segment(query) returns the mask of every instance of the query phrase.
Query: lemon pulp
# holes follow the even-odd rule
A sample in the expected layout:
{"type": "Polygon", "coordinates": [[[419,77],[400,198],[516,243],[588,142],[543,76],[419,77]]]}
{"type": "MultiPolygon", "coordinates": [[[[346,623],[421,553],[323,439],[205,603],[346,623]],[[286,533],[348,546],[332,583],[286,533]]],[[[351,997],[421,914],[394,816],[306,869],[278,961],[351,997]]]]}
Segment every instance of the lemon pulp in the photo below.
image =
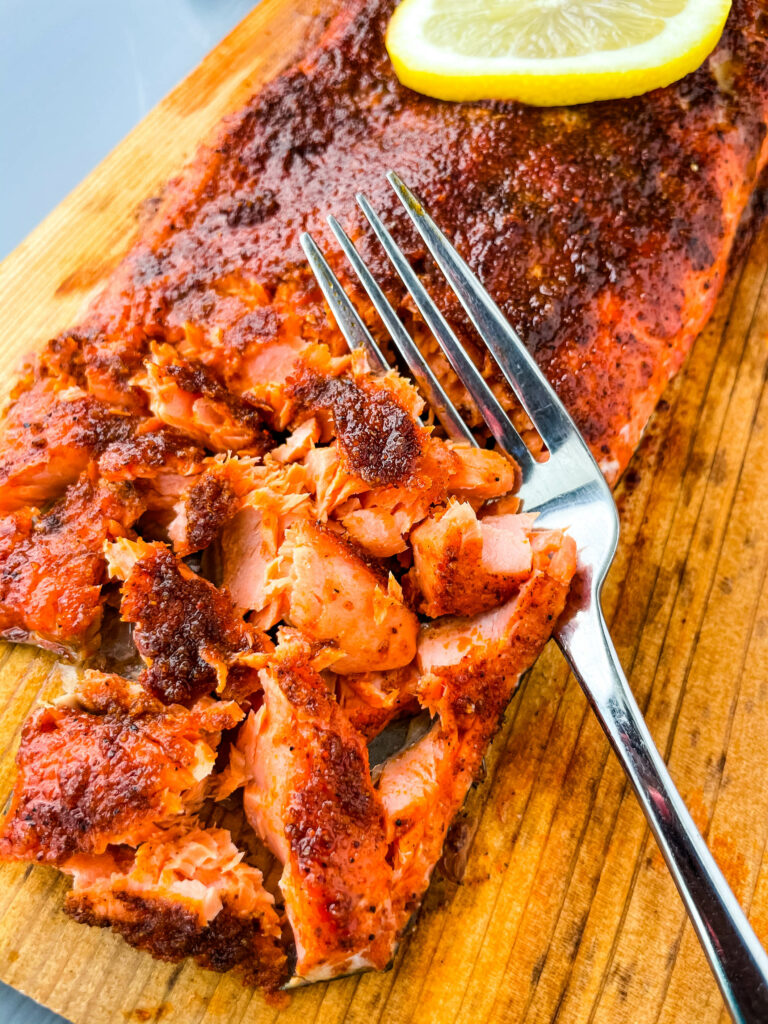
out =
{"type": "Polygon", "coordinates": [[[387,47],[399,79],[411,88],[442,99],[516,99],[540,105],[577,103],[632,95],[668,84],[695,69],[715,46],[730,8],[730,0],[404,0],[393,15],[387,35],[387,47]]]}

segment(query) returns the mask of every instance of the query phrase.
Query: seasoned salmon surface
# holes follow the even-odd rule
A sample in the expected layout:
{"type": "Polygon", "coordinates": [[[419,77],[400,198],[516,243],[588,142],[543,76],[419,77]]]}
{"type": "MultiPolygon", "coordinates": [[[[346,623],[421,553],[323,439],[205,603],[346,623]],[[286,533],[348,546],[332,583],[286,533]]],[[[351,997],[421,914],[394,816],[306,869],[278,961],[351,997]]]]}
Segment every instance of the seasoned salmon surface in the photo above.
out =
{"type": "MultiPolygon", "coordinates": [[[[393,224],[407,252],[532,446],[537,440],[402,215],[383,178],[390,166],[403,174],[493,293],[567,404],[611,482],[623,471],[659,395],[713,309],[737,229],[768,156],[768,11],[763,0],[736,0],[719,47],[698,71],[668,88],[631,100],[549,111],[509,103],[443,104],[404,90],[393,76],[382,42],[393,0],[349,0],[328,23],[317,47],[229,118],[165,192],[126,258],[77,326],[52,340],[26,362],[0,422],[0,637],[47,646],[73,660],[62,695],[32,711],[21,734],[16,783],[0,834],[0,858],[54,865],[73,879],[65,910],[79,922],[111,927],[133,945],[167,961],[187,958],[269,989],[387,966],[429,883],[448,833],[519,681],[544,647],[566,605],[578,555],[568,531],[543,531],[513,496],[520,473],[505,455],[486,446],[480,420],[355,212],[354,193],[362,188],[393,224]],[[329,211],[340,217],[482,443],[475,448],[442,437],[416,388],[396,371],[372,373],[360,353],[348,354],[306,265],[297,240],[302,229],[324,236],[329,211]]],[[[356,292],[364,316],[387,347],[368,303],[356,292]]],[[[343,263],[334,257],[336,271],[354,291],[343,263]]]]}
{"type": "MultiPolygon", "coordinates": [[[[141,362],[155,330],[189,356],[216,367],[235,391],[257,399],[283,378],[301,341],[326,336],[328,322],[298,243],[300,231],[308,229],[337,253],[324,219],[329,212],[338,215],[409,324],[415,317],[384,254],[357,211],[353,195],[362,189],[390,224],[449,318],[463,324],[459,306],[408,224],[383,176],[391,166],[403,175],[487,286],[558,390],[611,481],[625,468],[659,396],[709,316],[723,281],[733,237],[767,156],[768,72],[765,0],[735,0],[721,43],[699,70],[672,86],[636,98],[563,109],[528,108],[514,103],[439,103],[398,85],[383,47],[383,34],[394,0],[349,0],[311,53],[223,123],[213,142],[167,190],[152,221],[82,326],[87,352],[83,373],[117,377],[141,362]]],[[[468,403],[429,333],[415,326],[420,342],[461,406],[469,412],[468,403]]],[[[490,358],[474,343],[475,358],[509,405],[510,399],[490,358]]],[[[340,254],[334,266],[349,287],[360,293],[340,254]]]]}
{"type": "Polygon", "coordinates": [[[112,927],[133,945],[162,959],[174,961],[190,956],[203,967],[221,971],[234,970],[248,983],[274,989],[285,975],[286,955],[282,947],[280,921],[271,895],[264,890],[261,871],[247,864],[225,829],[173,828],[142,843],[135,851],[107,852],[96,856],[79,854],[66,861],[61,868],[75,880],[66,901],[66,910],[74,919],[87,924],[112,927]]]}
{"type": "MultiPolygon", "coordinates": [[[[0,857],[52,863],[74,878],[65,909],[80,922],[112,927],[129,942],[164,959],[193,958],[203,966],[236,971],[245,982],[274,987],[288,980],[310,982],[387,965],[427,886],[452,819],[460,808],[522,672],[533,663],[563,610],[577,558],[569,536],[536,529],[534,515],[515,513],[517,468],[504,454],[442,439],[429,422],[417,388],[395,372],[372,374],[360,353],[338,355],[316,340],[301,348],[281,389],[280,414],[286,424],[263,451],[220,452],[217,440],[201,447],[200,417],[189,417],[190,448],[174,444],[161,489],[141,451],[132,459],[129,442],[103,467],[110,440],[46,512],[24,506],[7,517],[28,539],[17,555],[47,556],[52,570],[76,538],[80,546],[47,587],[40,611],[28,607],[25,638],[54,636],[85,654],[84,632],[93,648],[103,621],[129,629],[132,678],[92,669],[76,675],[61,700],[34,710],[23,729],[15,791],[0,837],[0,857]],[[56,618],[57,633],[35,620],[70,583],[88,620],[56,618]],[[222,800],[241,805],[248,842],[210,824],[222,800]],[[407,734],[373,769],[369,745],[399,719],[407,734]],[[253,842],[281,866],[271,892],[252,856],[253,842]],[[426,732],[407,725],[427,718],[426,732]]],[[[158,403],[143,423],[135,412],[123,414],[130,437],[182,429],[182,420],[157,426],[158,403]]],[[[97,655],[106,664],[111,652],[106,641],[97,655]]]]}
{"type": "Polygon", "coordinates": [[[17,760],[19,776],[0,842],[2,856],[59,864],[75,853],[101,854],[111,845],[136,845],[202,802],[223,730],[235,727],[244,715],[236,702],[204,699],[188,709],[174,704],[165,705],[152,698],[144,688],[119,677],[92,672],[86,674],[77,690],[58,704],[36,708],[25,724],[17,760]]]}

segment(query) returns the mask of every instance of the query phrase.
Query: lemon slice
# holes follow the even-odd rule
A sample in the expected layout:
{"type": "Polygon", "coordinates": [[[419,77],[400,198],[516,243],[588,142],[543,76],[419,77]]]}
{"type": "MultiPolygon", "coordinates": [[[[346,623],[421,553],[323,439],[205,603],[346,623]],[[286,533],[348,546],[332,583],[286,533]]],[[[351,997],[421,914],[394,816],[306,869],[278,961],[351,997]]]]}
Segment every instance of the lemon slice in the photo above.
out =
{"type": "Polygon", "coordinates": [[[446,100],[512,99],[535,105],[566,105],[635,95],[672,83],[699,66],[717,43],[730,8],[730,0],[403,0],[390,21],[385,41],[396,73],[402,84],[427,95],[446,100]]]}

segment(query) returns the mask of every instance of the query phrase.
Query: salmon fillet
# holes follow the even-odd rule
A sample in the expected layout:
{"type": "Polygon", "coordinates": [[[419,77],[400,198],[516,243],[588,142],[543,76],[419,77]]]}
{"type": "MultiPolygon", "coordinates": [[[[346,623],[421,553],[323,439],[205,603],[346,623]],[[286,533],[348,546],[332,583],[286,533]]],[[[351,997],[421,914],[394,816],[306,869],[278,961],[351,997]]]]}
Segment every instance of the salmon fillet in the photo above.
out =
{"type": "MultiPolygon", "coordinates": [[[[713,309],[737,229],[768,156],[768,39],[765,0],[736,0],[719,47],[698,71],[668,88],[635,99],[560,110],[497,103],[443,104],[413,94],[395,81],[382,42],[393,0],[349,0],[329,22],[318,46],[230,117],[166,191],[140,237],[79,325],[52,340],[27,362],[0,423],[0,634],[89,658],[97,649],[105,605],[118,609],[133,655],[134,679],[88,669],[57,702],[34,709],[24,727],[12,800],[0,834],[0,857],[55,864],[74,879],[66,910],[83,923],[112,927],[130,943],[166,960],[189,958],[268,988],[386,966],[425,891],[445,840],[521,676],[542,650],[566,604],[578,557],[568,533],[542,530],[516,506],[517,467],[497,451],[449,442],[434,429],[417,389],[397,373],[370,374],[360,354],[348,355],[297,244],[302,229],[326,238],[325,214],[339,214],[409,329],[481,440],[480,420],[354,208],[361,187],[395,227],[406,251],[532,447],[538,441],[384,183],[390,165],[403,174],[490,289],[572,412],[610,482],[622,473],[659,396],[713,309]],[[253,844],[279,861],[279,886],[270,892],[250,854],[253,844]],[[245,819],[242,835],[216,826],[216,801],[245,819]],[[391,728],[405,735],[379,764],[373,754],[391,728]]],[[[383,345],[374,313],[335,254],[335,268],[383,345]]]]}
{"type": "MultiPolygon", "coordinates": [[[[224,122],[213,141],[167,190],[154,217],[81,328],[103,365],[138,365],[148,344],[125,343],[126,331],[158,331],[188,354],[220,369],[230,389],[263,395],[268,382],[283,381],[293,352],[306,341],[328,337],[328,320],[298,244],[300,231],[310,230],[337,254],[324,220],[328,212],[338,215],[463,410],[479,422],[432,338],[418,325],[389,264],[356,208],[354,193],[362,189],[390,223],[442,308],[462,328],[461,310],[405,219],[383,176],[392,165],[403,175],[495,297],[562,397],[611,482],[622,472],[668,379],[674,374],[710,314],[723,281],[736,229],[767,158],[768,68],[764,0],[736,0],[717,50],[697,71],[667,88],[637,98],[562,109],[527,108],[513,103],[444,104],[415,94],[397,83],[384,50],[383,35],[393,0],[351,0],[331,23],[315,49],[224,122]]],[[[491,359],[464,331],[478,363],[508,406],[512,404],[491,359]]],[[[377,321],[338,254],[332,260],[344,283],[357,294],[375,333],[377,321]]]]}

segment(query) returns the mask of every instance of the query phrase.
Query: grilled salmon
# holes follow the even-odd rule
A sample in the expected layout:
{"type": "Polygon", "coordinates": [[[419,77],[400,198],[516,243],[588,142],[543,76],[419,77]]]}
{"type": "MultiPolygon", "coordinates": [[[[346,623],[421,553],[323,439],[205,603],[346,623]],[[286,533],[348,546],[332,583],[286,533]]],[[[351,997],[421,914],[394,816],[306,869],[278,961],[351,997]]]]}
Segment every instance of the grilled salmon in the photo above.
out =
{"type": "Polygon", "coordinates": [[[155,835],[134,850],[124,847],[96,855],[79,853],[65,861],[61,868],[74,879],[64,909],[77,921],[102,927],[110,926],[135,947],[149,951],[158,958],[173,961],[192,956],[201,966],[220,971],[235,970],[247,983],[274,990],[286,977],[287,957],[282,945],[282,927],[271,895],[264,890],[261,871],[247,864],[226,829],[170,828],[155,835]]]}
{"type": "MultiPolygon", "coordinates": [[[[353,726],[349,702],[338,701],[321,668],[335,670],[333,652],[314,653],[312,645],[295,633],[285,633],[261,675],[265,703],[244,724],[236,745],[236,773],[245,786],[245,809],[250,821],[284,866],[280,884],[297,947],[296,977],[313,981],[364,967],[383,967],[395,952],[397,940],[425,891],[449,827],[479,769],[483,754],[522,672],[532,663],[564,606],[576,562],[575,544],[563,534],[544,531],[534,537],[531,569],[516,596],[496,609],[473,617],[448,618],[421,628],[414,668],[391,679],[391,689],[382,678],[365,680],[390,707],[405,698],[432,713],[436,722],[426,736],[386,762],[375,785],[371,780],[361,731],[353,726]]],[[[363,703],[367,690],[358,682],[355,696],[363,703]]]]}
{"type": "Polygon", "coordinates": [[[388,724],[399,718],[417,718],[420,709],[415,694],[415,683],[416,677],[415,664],[412,663],[403,669],[392,671],[339,675],[336,680],[336,699],[352,725],[369,741],[381,734],[388,724]]]}
{"type": "Polygon", "coordinates": [[[401,928],[420,900],[441,851],[449,827],[481,765],[483,755],[522,673],[534,662],[541,644],[562,612],[576,565],[576,549],[572,539],[558,532],[541,531],[533,539],[534,552],[532,570],[517,594],[500,607],[473,616],[447,617],[422,627],[417,650],[418,678],[414,687],[419,704],[431,712],[436,721],[426,736],[385,763],[378,786],[387,817],[390,858],[393,865],[393,901],[401,928]]]}
{"type": "Polygon", "coordinates": [[[319,980],[366,967],[385,968],[393,952],[396,928],[390,912],[390,875],[385,822],[381,801],[371,782],[365,742],[340,709],[320,670],[326,655],[314,658],[311,644],[293,632],[285,634],[261,676],[265,701],[257,713],[250,713],[237,741],[248,771],[244,802],[247,818],[284,866],[280,884],[296,947],[296,976],[306,981],[319,980]]]}
{"type": "Polygon", "coordinates": [[[117,677],[89,671],[76,690],[57,703],[35,709],[25,724],[17,758],[18,774],[9,811],[0,834],[0,852],[4,858],[59,864],[76,854],[103,854],[111,845],[136,845],[157,834],[161,826],[197,810],[204,796],[206,783],[213,769],[222,732],[238,725],[244,714],[236,702],[202,699],[188,709],[179,705],[164,706],[139,685],[117,677]]]}
{"type": "Polygon", "coordinates": [[[366,561],[351,544],[329,530],[309,523],[300,523],[289,528],[280,551],[285,576],[273,585],[284,589],[286,608],[283,618],[313,640],[330,642],[338,649],[339,657],[333,668],[338,673],[394,669],[409,664],[415,656],[418,621],[415,615],[404,603],[400,585],[391,574],[387,577],[366,561]],[[360,628],[360,622],[367,623],[364,632],[360,628]]]}
{"type": "MultiPolygon", "coordinates": [[[[117,605],[137,664],[134,679],[86,670],[60,701],[35,709],[23,729],[15,790],[0,836],[0,856],[58,865],[74,879],[67,910],[79,921],[114,927],[127,941],[160,957],[238,971],[247,982],[274,987],[289,977],[309,981],[387,964],[428,883],[446,836],[520,677],[544,646],[567,602],[577,554],[566,532],[542,530],[516,506],[517,468],[504,454],[487,448],[479,415],[421,322],[354,206],[361,187],[396,228],[405,250],[534,451],[541,444],[385,185],[384,170],[400,169],[479,274],[565,401],[611,482],[621,473],[661,392],[713,308],[736,230],[768,156],[768,47],[763,0],[736,0],[719,48],[694,75],[644,97],[565,110],[528,109],[512,103],[442,104],[411,93],[396,81],[384,52],[383,33],[394,0],[348,0],[312,51],[229,118],[166,191],[130,252],[77,326],[56,337],[26,363],[0,424],[0,633],[87,657],[97,648],[104,605],[117,605]],[[442,437],[416,388],[396,372],[371,373],[360,353],[347,353],[297,242],[302,229],[323,236],[330,211],[347,217],[346,226],[411,333],[482,443],[474,448],[442,437]],[[243,851],[253,842],[281,862],[280,891],[271,894],[243,851]],[[244,836],[208,825],[215,801],[242,802],[244,836]],[[371,771],[369,760],[394,735],[404,738],[371,771]]],[[[375,314],[337,255],[331,261],[378,341],[388,347],[375,314]]]]}
{"type": "Polygon", "coordinates": [[[419,610],[433,619],[447,613],[473,614],[500,604],[512,595],[522,579],[530,574],[532,563],[531,537],[535,516],[511,514],[489,516],[479,521],[470,503],[453,500],[414,528],[411,537],[414,566],[409,575],[410,581],[420,594],[419,610]]]}
{"type": "Polygon", "coordinates": [[[44,377],[23,390],[7,409],[0,424],[0,512],[10,512],[29,506],[40,506],[57,499],[91,465],[104,480],[140,482],[149,504],[162,504],[174,479],[183,478],[195,472],[204,452],[187,436],[175,430],[163,429],[163,424],[155,418],[136,415],[105,403],[79,387],[44,377]]]}
{"type": "MultiPolygon", "coordinates": [[[[441,103],[415,94],[397,83],[382,40],[395,0],[349,0],[310,53],[232,116],[167,192],[140,239],[88,316],[82,330],[101,341],[105,354],[124,350],[126,333],[159,324],[166,339],[208,351],[207,359],[226,368],[225,382],[239,393],[286,376],[302,343],[322,339],[340,353],[297,239],[307,229],[336,252],[324,221],[328,212],[337,214],[463,412],[479,426],[479,417],[428,332],[418,322],[389,263],[356,209],[354,194],[360,189],[398,230],[399,239],[482,369],[525,431],[527,425],[490,358],[467,329],[459,304],[429,260],[383,178],[392,166],[408,181],[490,290],[563,398],[610,480],[616,479],[628,461],[667,380],[674,374],[710,313],[722,284],[735,232],[767,158],[768,74],[763,0],[735,0],[719,46],[697,71],[671,86],[639,97],[563,109],[527,108],[515,103],[441,103]]],[[[340,256],[331,256],[333,268],[358,299],[365,318],[384,343],[375,315],[340,256]]],[[[88,351],[86,366],[98,359],[88,351]]]]}
{"type": "Polygon", "coordinates": [[[32,642],[62,653],[75,649],[81,654],[91,652],[97,645],[103,607],[103,585],[107,581],[106,562],[102,552],[103,544],[128,534],[146,506],[131,482],[111,483],[99,481],[91,466],[45,511],[26,506],[0,518],[0,635],[11,640],[32,642]]]}
{"type": "Polygon", "coordinates": [[[162,422],[184,433],[206,447],[223,452],[242,452],[246,454],[260,454],[274,446],[271,435],[263,426],[264,417],[258,406],[230,393],[210,368],[199,362],[189,362],[181,358],[176,349],[169,345],[153,345],[141,371],[130,383],[146,393],[150,410],[162,422]]]}
{"type": "Polygon", "coordinates": [[[122,539],[106,546],[110,574],[123,579],[121,609],[122,618],[134,624],[135,647],[147,665],[138,680],[146,689],[165,703],[189,703],[202,696],[213,692],[246,698],[257,688],[253,668],[262,660],[260,655],[272,647],[268,637],[244,623],[236,614],[228,595],[194,573],[163,544],[122,539]]]}

